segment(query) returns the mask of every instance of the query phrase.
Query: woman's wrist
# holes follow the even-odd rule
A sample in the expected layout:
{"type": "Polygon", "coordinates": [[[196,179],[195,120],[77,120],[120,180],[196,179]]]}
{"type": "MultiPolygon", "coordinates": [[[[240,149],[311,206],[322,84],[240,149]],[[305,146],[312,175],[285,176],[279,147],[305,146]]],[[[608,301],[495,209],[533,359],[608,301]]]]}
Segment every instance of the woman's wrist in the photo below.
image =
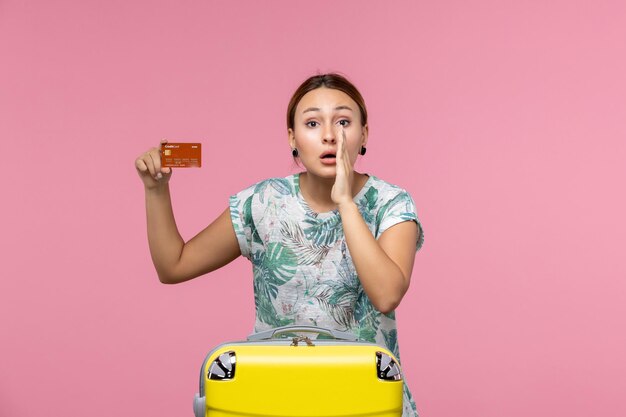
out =
{"type": "Polygon", "coordinates": [[[340,213],[348,211],[358,207],[357,206],[356,203],[352,200],[347,200],[344,202],[342,202],[338,204],[338,209],[340,213]]]}
{"type": "Polygon", "coordinates": [[[152,194],[156,195],[165,193],[165,192],[169,191],[169,187],[168,182],[164,182],[166,183],[155,185],[157,186],[144,187],[146,195],[147,194],[152,194]]]}

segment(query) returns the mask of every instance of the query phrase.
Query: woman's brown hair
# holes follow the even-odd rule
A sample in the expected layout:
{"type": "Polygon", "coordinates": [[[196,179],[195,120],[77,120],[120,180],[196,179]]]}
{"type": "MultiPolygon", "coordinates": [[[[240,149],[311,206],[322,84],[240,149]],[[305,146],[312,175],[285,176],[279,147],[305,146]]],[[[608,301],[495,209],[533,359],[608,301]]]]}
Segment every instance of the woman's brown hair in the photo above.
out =
{"type": "Polygon", "coordinates": [[[361,117],[361,126],[365,126],[367,122],[367,111],[363,97],[355,86],[343,76],[336,73],[329,73],[311,76],[301,84],[292,96],[287,109],[287,125],[289,129],[294,129],[295,112],[297,105],[305,94],[317,88],[324,87],[338,90],[343,92],[356,102],[359,108],[361,117]]]}

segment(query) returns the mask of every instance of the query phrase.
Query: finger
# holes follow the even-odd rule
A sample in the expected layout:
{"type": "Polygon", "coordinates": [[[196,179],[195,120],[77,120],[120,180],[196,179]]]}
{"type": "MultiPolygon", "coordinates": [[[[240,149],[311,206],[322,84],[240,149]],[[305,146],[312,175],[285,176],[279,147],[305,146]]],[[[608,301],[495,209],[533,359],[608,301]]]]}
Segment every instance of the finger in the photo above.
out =
{"type": "Polygon", "coordinates": [[[347,154],[346,147],[346,138],[345,131],[343,127],[340,127],[339,133],[340,141],[340,150],[342,161],[345,165],[349,158],[347,154]]]}
{"type": "Polygon", "coordinates": [[[338,127],[336,133],[337,141],[338,143],[337,158],[343,158],[344,145],[343,138],[344,137],[342,133],[343,133],[341,127],[338,127]]]}
{"type": "Polygon", "coordinates": [[[154,163],[156,173],[160,172],[161,168],[161,156],[160,149],[155,148],[150,152],[151,158],[152,156],[154,163]]]}
{"type": "Polygon", "coordinates": [[[148,170],[148,168],[146,164],[142,158],[138,158],[137,160],[136,158],[135,164],[136,168],[139,172],[144,173],[148,170]]]}
{"type": "Polygon", "coordinates": [[[352,176],[353,167],[350,156],[345,145],[345,130],[344,132],[344,157],[345,169],[348,174],[348,176],[352,176]]]}
{"type": "Polygon", "coordinates": [[[150,175],[154,177],[156,172],[155,172],[153,159],[152,158],[150,154],[150,152],[149,152],[144,155],[143,160],[147,167],[150,173],[150,175]]]}
{"type": "MultiPolygon", "coordinates": [[[[161,172],[165,174],[170,174],[168,173],[172,172],[172,168],[168,167],[161,167],[161,172]]],[[[163,138],[162,140],[161,138],[161,145],[165,145],[167,143],[167,139],[163,138]]],[[[159,147],[159,153],[162,153],[162,151],[159,147]]]]}
{"type": "Polygon", "coordinates": [[[152,175],[157,179],[162,177],[161,170],[161,162],[160,153],[155,149],[148,154],[150,155],[154,168],[154,172],[151,171],[152,175]]]}
{"type": "Polygon", "coordinates": [[[162,151],[162,145],[166,144],[168,141],[167,139],[163,138],[162,140],[161,138],[159,149],[158,147],[158,152],[161,153],[162,151]]]}
{"type": "MultiPolygon", "coordinates": [[[[169,167],[160,167],[160,172],[162,172],[168,174],[171,172],[171,168],[169,167]]],[[[168,143],[168,139],[164,138],[162,139],[161,140],[161,145],[167,144],[168,143]]],[[[160,148],[159,147],[159,151],[160,155],[162,153],[162,149],[160,148]]]]}
{"type": "Polygon", "coordinates": [[[336,166],[338,169],[343,160],[343,150],[342,152],[343,146],[340,131],[338,128],[335,133],[337,140],[336,164],[336,166]]]}

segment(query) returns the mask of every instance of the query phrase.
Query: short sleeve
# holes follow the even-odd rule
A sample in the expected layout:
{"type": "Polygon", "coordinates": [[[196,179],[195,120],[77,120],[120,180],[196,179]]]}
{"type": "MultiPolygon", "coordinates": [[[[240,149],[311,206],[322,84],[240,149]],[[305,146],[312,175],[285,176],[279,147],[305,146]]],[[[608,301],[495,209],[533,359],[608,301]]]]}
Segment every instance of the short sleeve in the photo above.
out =
{"type": "Polygon", "coordinates": [[[383,232],[393,225],[406,221],[413,221],[417,223],[419,227],[419,233],[416,245],[416,252],[422,247],[424,240],[424,233],[422,225],[417,215],[415,204],[409,193],[405,190],[401,190],[396,194],[385,204],[381,208],[377,216],[378,224],[376,239],[378,239],[383,232]]]}
{"type": "Polygon", "coordinates": [[[229,197],[229,204],[231,219],[240,249],[242,255],[250,260],[251,257],[252,236],[255,230],[255,227],[252,215],[252,202],[255,187],[253,186],[229,197]]]}

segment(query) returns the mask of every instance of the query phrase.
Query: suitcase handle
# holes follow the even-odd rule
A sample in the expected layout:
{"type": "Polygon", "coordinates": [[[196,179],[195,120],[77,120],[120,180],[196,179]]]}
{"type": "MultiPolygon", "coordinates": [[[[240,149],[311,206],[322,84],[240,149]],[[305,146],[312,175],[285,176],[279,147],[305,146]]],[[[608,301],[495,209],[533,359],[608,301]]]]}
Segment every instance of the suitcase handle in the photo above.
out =
{"type": "Polygon", "coordinates": [[[247,341],[257,341],[271,339],[281,334],[291,332],[309,332],[328,335],[340,340],[354,341],[358,341],[357,336],[352,333],[339,331],[335,330],[313,326],[302,325],[300,326],[284,326],[252,334],[248,336],[247,341]]]}

